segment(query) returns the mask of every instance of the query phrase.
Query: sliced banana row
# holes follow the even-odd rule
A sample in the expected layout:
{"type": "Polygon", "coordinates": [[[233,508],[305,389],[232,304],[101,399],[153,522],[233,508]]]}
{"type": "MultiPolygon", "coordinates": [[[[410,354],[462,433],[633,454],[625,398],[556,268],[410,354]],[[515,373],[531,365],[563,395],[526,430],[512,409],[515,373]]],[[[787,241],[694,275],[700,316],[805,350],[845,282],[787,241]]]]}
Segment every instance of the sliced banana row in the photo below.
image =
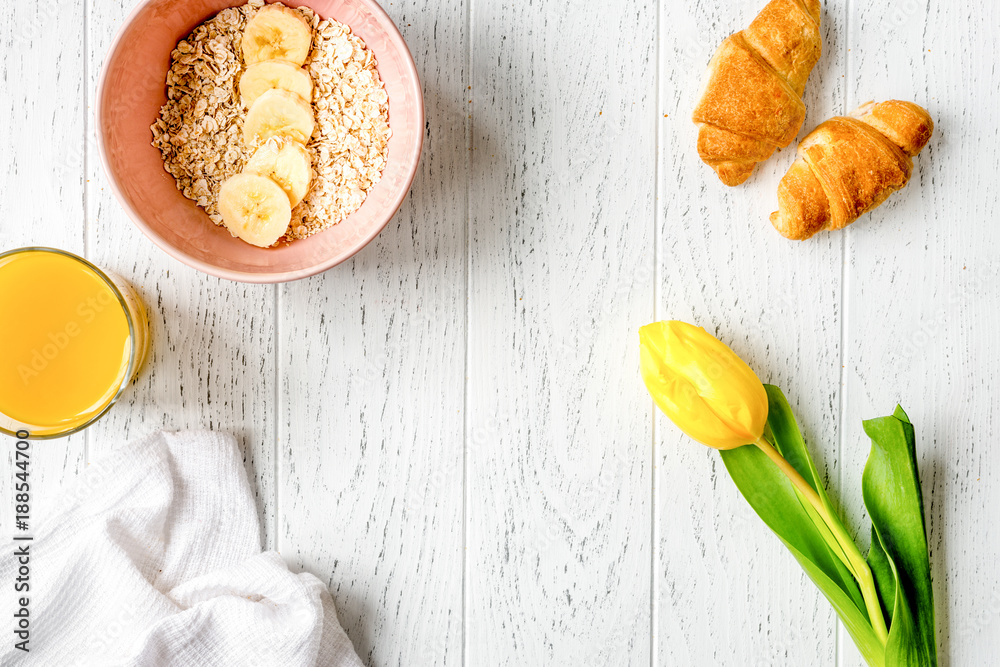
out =
{"type": "Polygon", "coordinates": [[[270,247],[284,235],[291,221],[291,211],[307,194],[312,178],[311,156],[305,146],[312,134],[315,123],[311,100],[313,85],[310,75],[302,68],[311,47],[312,29],[302,16],[290,8],[265,4],[248,23],[243,36],[242,47],[246,67],[239,84],[241,102],[248,108],[243,127],[243,141],[249,147],[257,147],[241,173],[227,180],[219,192],[219,209],[227,229],[245,242],[262,247],[270,247]]]}
{"type": "Polygon", "coordinates": [[[313,83],[308,73],[301,67],[290,61],[282,60],[269,60],[256,63],[247,67],[240,80],[239,87],[242,104],[249,109],[263,93],[273,89],[285,90],[296,94],[304,100],[310,100],[312,96],[313,83]]]}
{"type": "Polygon", "coordinates": [[[242,51],[247,65],[272,60],[284,60],[293,62],[297,66],[303,65],[310,51],[312,40],[312,29],[305,19],[296,11],[288,7],[273,5],[265,5],[254,16],[246,26],[242,42],[242,51]]]}
{"type": "Polygon", "coordinates": [[[262,247],[273,245],[284,233],[291,218],[291,210],[290,201],[282,188],[270,178],[254,174],[240,173],[226,180],[221,187],[219,197],[219,210],[228,229],[234,234],[248,243],[262,247]]]}
{"type": "Polygon", "coordinates": [[[259,96],[249,110],[244,121],[243,133],[244,143],[249,147],[255,146],[273,137],[287,137],[303,143],[307,143],[314,129],[314,116],[310,103],[295,93],[279,89],[270,89],[259,96]]]}
{"type": "Polygon", "coordinates": [[[293,208],[300,203],[307,193],[312,176],[312,167],[310,154],[301,142],[272,138],[261,145],[247,163],[243,172],[268,177],[280,186],[287,195],[293,208]]]}

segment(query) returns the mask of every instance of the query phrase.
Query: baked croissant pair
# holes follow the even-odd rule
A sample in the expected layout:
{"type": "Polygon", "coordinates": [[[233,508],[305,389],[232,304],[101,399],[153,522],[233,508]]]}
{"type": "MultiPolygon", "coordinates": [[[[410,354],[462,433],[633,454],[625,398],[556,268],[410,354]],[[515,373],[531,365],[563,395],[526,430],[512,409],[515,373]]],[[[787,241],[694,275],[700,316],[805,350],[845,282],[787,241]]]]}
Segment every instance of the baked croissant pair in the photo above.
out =
{"type": "MultiPolygon", "coordinates": [[[[822,51],[819,0],[771,0],[748,28],[725,39],[712,58],[692,120],[699,126],[698,149],[700,157],[715,170],[722,182],[732,187],[745,182],[757,164],[792,142],[806,119],[802,96],[806,82],[822,51]]],[[[824,229],[841,229],[883,202],[893,192],[905,186],[912,172],[912,157],[919,153],[932,136],[933,122],[925,110],[909,102],[866,103],[847,117],[835,117],[823,123],[804,139],[798,149],[799,157],[779,184],[779,210],[771,215],[771,222],[780,233],[790,239],[803,240],[824,229]]]]}

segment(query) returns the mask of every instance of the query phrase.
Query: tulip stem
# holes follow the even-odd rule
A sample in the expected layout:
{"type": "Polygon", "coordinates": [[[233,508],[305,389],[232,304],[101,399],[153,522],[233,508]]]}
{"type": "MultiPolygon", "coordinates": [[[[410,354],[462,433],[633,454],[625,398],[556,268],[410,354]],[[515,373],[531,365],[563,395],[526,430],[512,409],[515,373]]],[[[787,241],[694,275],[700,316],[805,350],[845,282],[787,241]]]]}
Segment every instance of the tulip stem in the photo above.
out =
{"type": "Polygon", "coordinates": [[[763,435],[755,443],[778,467],[808,501],[819,515],[832,533],[842,551],[842,561],[858,582],[874,632],[884,646],[887,642],[888,632],[882,612],[871,570],[854,541],[848,534],[841,520],[831,510],[815,490],[805,479],[777,450],[763,435]]]}

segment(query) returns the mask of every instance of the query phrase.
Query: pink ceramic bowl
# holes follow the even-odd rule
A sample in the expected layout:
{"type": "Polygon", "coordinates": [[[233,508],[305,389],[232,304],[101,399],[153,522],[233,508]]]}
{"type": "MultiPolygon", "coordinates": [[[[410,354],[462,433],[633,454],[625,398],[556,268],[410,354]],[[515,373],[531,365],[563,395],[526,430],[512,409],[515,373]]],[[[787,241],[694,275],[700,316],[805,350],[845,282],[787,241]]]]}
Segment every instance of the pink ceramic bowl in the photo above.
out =
{"type": "Polygon", "coordinates": [[[159,150],[151,146],[151,126],[166,100],[165,79],[174,46],[200,23],[227,7],[245,4],[245,0],[142,0],[128,18],[107,55],[97,95],[96,122],[99,151],[110,184],[119,201],[141,231],[170,255],[201,271],[227,279],[257,283],[285,282],[317,274],[351,257],[378,235],[401,205],[415,176],[421,150],[424,120],[422,92],[413,60],[397,28],[375,0],[283,0],[289,6],[307,5],[324,18],[333,18],[346,24],[373,50],[389,98],[389,122],[393,133],[388,146],[388,160],[382,177],[359,210],[336,226],[313,236],[271,249],[255,248],[231,236],[225,228],[214,225],[205,212],[177,191],[174,178],[165,171],[159,150]]]}

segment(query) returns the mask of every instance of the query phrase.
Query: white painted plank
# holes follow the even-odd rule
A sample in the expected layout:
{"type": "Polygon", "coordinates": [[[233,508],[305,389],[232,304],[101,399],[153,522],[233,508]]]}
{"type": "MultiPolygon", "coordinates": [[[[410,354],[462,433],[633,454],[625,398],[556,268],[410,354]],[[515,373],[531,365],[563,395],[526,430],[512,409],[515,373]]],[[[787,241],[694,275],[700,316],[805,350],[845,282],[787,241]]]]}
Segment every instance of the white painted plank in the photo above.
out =
{"type": "MultiPolygon", "coordinates": [[[[995,64],[999,46],[1000,7],[993,1],[960,6],[926,0],[899,3],[882,0],[851,3],[848,89],[850,107],[870,99],[908,99],[927,107],[936,123],[935,136],[916,161],[909,187],[849,230],[847,402],[844,425],[844,469],[851,500],[850,513],[856,524],[866,520],[860,500],[860,478],[870,445],[861,428],[862,419],[888,414],[900,401],[914,423],[930,539],[941,665],[993,664],[1000,649],[1000,589],[995,570],[999,536],[988,528],[996,519],[990,508],[1000,503],[1000,486],[994,474],[1000,458],[996,448],[1000,402],[994,389],[1000,379],[1000,360],[996,352],[1000,319],[1000,279],[996,259],[1000,236],[997,226],[998,195],[992,179],[1000,169],[1000,75],[995,64]]],[[[851,647],[844,665],[862,664],[851,647]]]]}
{"type": "Polygon", "coordinates": [[[383,4],[402,32],[416,60],[425,96],[427,129],[421,166],[404,206],[377,239],[352,260],[317,278],[281,287],[279,320],[281,373],[279,549],[295,566],[314,573],[330,585],[342,623],[364,663],[371,665],[461,665],[462,656],[463,438],[464,426],[467,173],[467,12],[462,2],[428,3],[407,1],[383,4]]]}
{"type": "Polygon", "coordinates": [[[473,9],[473,160],[470,209],[469,433],[467,439],[466,665],[644,665],[650,662],[650,547],[651,429],[645,393],[638,378],[637,329],[652,317],[653,236],[655,175],[655,5],[629,0],[607,2],[475,3],[473,9]]]}
{"type": "MultiPolygon", "coordinates": [[[[779,385],[789,399],[821,473],[836,485],[840,374],[841,236],[827,233],[801,243],[784,240],[771,226],[767,216],[777,207],[776,184],[794,159],[796,143],[772,157],[744,185],[728,189],[696,155],[697,128],[690,120],[704,70],[717,45],[731,33],[746,27],[765,3],[761,0],[737,2],[661,3],[661,192],[657,319],[679,319],[698,324],[725,341],[753,367],[764,382],[779,385]]],[[[836,615],[784,547],[738,494],[717,454],[692,441],[657,412],[657,487],[658,665],[833,665],[836,651],[836,615]]],[[[801,135],[841,108],[845,17],[839,3],[832,3],[822,14],[823,55],[810,77],[805,96],[808,113],[801,135]]]]}
{"type": "MultiPolygon", "coordinates": [[[[274,508],[273,499],[275,414],[274,287],[233,283],[206,276],[169,257],[144,237],[127,217],[110,190],[98,157],[88,108],[88,242],[92,259],[130,281],[137,289],[147,305],[151,328],[151,349],[144,370],[114,409],[89,431],[92,458],[121,443],[159,429],[212,429],[234,433],[241,445],[248,474],[257,497],[265,544],[273,545],[274,508]]],[[[107,48],[134,2],[129,0],[111,2],[92,0],[88,7],[88,61],[90,110],[107,48]]]]}
{"type": "MultiPolygon", "coordinates": [[[[51,246],[84,254],[83,116],[85,105],[83,38],[83,7],[79,3],[66,7],[40,3],[16,3],[4,8],[5,16],[0,25],[0,81],[4,90],[0,97],[0,211],[0,251],[31,245],[51,246]]],[[[31,463],[33,529],[54,503],[59,485],[77,474],[84,459],[86,436],[81,434],[67,438],[34,444],[31,463]]],[[[14,440],[4,438],[0,479],[0,539],[7,539],[12,531],[13,513],[12,481],[14,440]]],[[[14,314],[0,313],[9,322],[14,314]]]]}
{"type": "MultiPolygon", "coordinates": [[[[650,658],[650,622],[657,635],[652,658],[658,665],[834,664],[834,615],[784,550],[740,499],[716,457],[657,420],[656,479],[650,479],[648,405],[637,376],[635,329],[653,318],[653,284],[659,285],[656,316],[690,319],[714,331],[789,395],[818,462],[842,491],[850,520],[861,526],[860,473],[869,448],[859,422],[903,402],[917,426],[932,543],[942,664],[984,664],[1000,649],[1000,590],[992,573],[997,538],[985,531],[1000,489],[991,476],[1000,365],[993,350],[1000,298],[995,264],[997,195],[984,176],[998,171],[997,8],[984,1],[978,10],[882,0],[827,7],[824,55],[808,86],[806,130],[865,99],[901,97],[928,105],[939,132],[920,159],[910,188],[848,231],[795,245],[781,240],[765,221],[793,149],[772,158],[747,185],[728,191],[697,158],[689,115],[701,73],[717,42],[752,19],[761,2],[660,3],[660,113],[653,108],[655,10],[621,0],[598,17],[590,4],[474,5],[473,70],[467,71],[466,4],[389,4],[424,74],[430,133],[413,196],[383,235],[355,260],[319,278],[280,289],[280,344],[273,345],[274,288],[237,285],[202,276],[164,256],[133,228],[105,187],[93,143],[83,144],[100,62],[131,2],[90,2],[86,55],[82,1],[49,9],[20,2],[0,28],[2,179],[0,218],[4,249],[37,242],[84,253],[135,282],[149,304],[155,345],[150,365],[118,406],[88,434],[94,453],[159,427],[218,427],[241,435],[267,530],[281,522],[277,543],[293,563],[330,581],[347,631],[368,664],[459,664],[492,664],[645,664],[650,658]],[[847,242],[847,409],[839,452],[841,248],[847,242]],[[660,121],[659,261],[653,271],[653,116],[660,121]],[[274,418],[280,407],[281,493],[275,517],[274,418]],[[466,472],[469,538],[463,634],[463,491],[466,472]],[[463,405],[467,298],[470,312],[468,430],[463,405]],[[467,106],[476,108],[474,163],[466,152],[467,106]],[[465,284],[467,195],[471,219],[470,291],[465,284]],[[651,557],[656,613],[649,618],[651,557]]],[[[84,460],[83,436],[35,447],[36,517],[84,460]]],[[[861,664],[841,632],[840,665],[861,664]]],[[[8,526],[9,503],[3,502],[0,525],[8,526]]]]}

